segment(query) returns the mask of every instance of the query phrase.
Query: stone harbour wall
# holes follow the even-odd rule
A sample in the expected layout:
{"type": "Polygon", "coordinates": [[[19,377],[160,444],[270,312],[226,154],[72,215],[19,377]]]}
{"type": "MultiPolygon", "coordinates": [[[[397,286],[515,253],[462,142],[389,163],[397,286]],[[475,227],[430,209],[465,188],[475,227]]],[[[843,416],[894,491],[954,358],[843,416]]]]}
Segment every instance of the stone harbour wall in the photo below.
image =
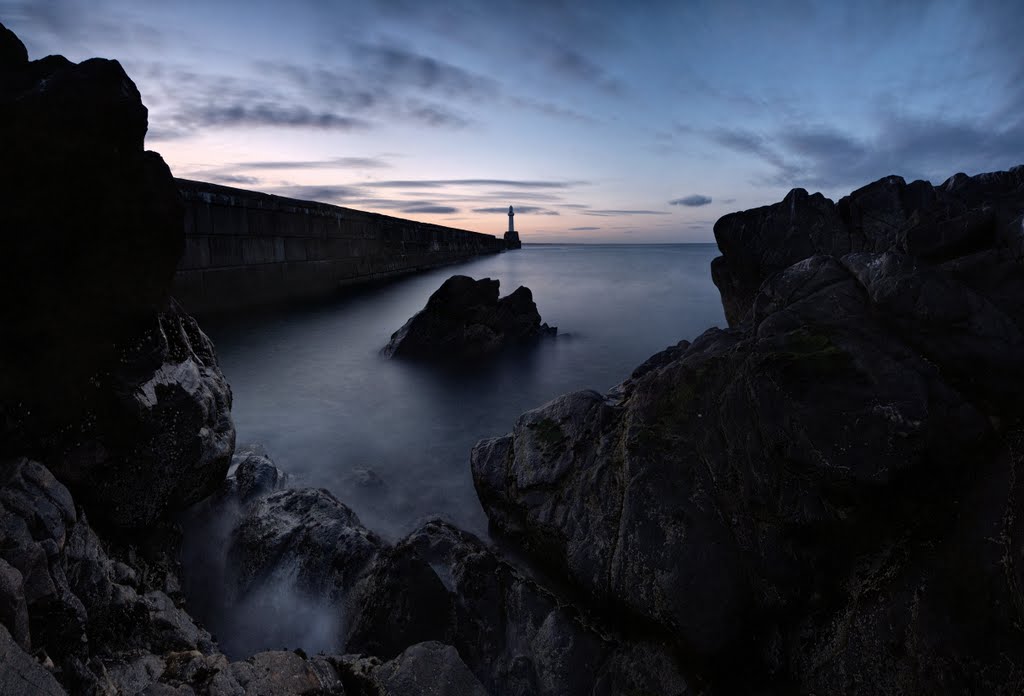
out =
{"type": "Polygon", "coordinates": [[[374,281],[449,264],[504,250],[504,240],[494,236],[325,204],[298,200],[185,179],[176,179],[185,207],[185,249],[174,280],[173,294],[191,314],[210,314],[298,299],[326,296],[344,286],[374,281]]]}

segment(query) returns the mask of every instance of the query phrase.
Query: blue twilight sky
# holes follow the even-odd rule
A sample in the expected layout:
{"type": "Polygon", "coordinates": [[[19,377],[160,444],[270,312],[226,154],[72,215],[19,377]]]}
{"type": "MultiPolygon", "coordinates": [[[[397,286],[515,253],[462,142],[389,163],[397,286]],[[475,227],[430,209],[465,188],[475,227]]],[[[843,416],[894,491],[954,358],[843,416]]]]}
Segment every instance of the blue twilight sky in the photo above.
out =
{"type": "Polygon", "coordinates": [[[1024,1],[749,1],[602,2],[471,0],[314,0],[222,2],[215,0],[0,0],[0,20],[23,39],[33,59],[59,52],[76,61],[95,56],[118,58],[136,83],[151,113],[147,147],[160,151],[177,175],[499,234],[505,229],[507,205],[517,206],[516,224],[525,241],[712,242],[712,224],[724,213],[777,201],[793,186],[822,191],[834,199],[888,173],[940,182],[958,170],[972,174],[1024,163],[1024,1]]]}

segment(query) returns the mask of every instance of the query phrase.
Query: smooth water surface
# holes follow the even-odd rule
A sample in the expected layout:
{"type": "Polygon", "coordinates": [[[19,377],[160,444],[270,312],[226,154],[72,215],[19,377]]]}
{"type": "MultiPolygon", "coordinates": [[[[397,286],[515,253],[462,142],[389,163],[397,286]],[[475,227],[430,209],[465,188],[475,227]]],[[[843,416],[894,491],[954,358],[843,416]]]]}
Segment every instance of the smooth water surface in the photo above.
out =
{"type": "Polygon", "coordinates": [[[282,310],[203,326],[215,341],[222,368],[234,391],[233,413],[240,443],[261,442],[278,465],[293,476],[293,485],[325,487],[356,511],[365,525],[391,539],[411,530],[423,517],[439,515],[476,534],[486,534],[486,519],[476,497],[469,469],[469,450],[478,439],[509,433],[518,415],[568,391],[588,388],[605,391],[622,380],[652,353],[725,322],[719,296],[710,279],[710,260],[718,253],[714,244],[698,245],[537,245],[411,276],[310,308],[282,310]],[[531,289],[543,320],[559,328],[559,336],[469,372],[387,360],[378,354],[393,332],[424,306],[428,297],[453,273],[500,279],[502,296],[523,284],[531,289]]]}

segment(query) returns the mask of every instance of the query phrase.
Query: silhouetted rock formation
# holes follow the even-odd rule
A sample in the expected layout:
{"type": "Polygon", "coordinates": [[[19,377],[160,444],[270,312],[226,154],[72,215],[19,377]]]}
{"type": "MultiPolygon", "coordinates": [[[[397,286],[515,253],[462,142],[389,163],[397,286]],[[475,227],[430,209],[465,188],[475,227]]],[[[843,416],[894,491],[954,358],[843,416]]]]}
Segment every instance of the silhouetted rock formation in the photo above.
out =
{"type": "Polygon", "coordinates": [[[479,358],[493,354],[508,346],[555,334],[558,329],[542,323],[530,290],[522,286],[506,297],[499,299],[499,281],[487,278],[476,280],[466,276],[457,275],[449,278],[430,297],[425,308],[415,315],[393,335],[382,353],[387,357],[453,361],[479,358]]]}
{"type": "Polygon", "coordinates": [[[715,227],[723,253],[714,273],[735,328],[715,329],[652,358],[608,398],[590,391],[567,395],[520,417],[511,435],[478,443],[471,458],[475,484],[492,525],[537,561],[584,592],[590,609],[614,616],[638,616],[670,633],[690,661],[691,677],[722,693],[768,689],[804,693],[982,692],[1015,694],[1024,665],[1019,558],[1024,546],[1020,468],[1024,441],[1024,268],[1021,257],[1024,169],[951,180],[938,189],[889,177],[833,205],[823,197],[794,190],[781,204],[724,217],[715,227]]]}
{"type": "Polygon", "coordinates": [[[748,317],[753,297],[764,280],[800,260],[819,253],[838,257],[857,251],[877,252],[892,251],[938,263],[1000,246],[1021,249],[1020,215],[1022,211],[1020,191],[1024,177],[1024,166],[1007,171],[969,177],[958,173],[937,188],[922,180],[908,184],[899,176],[890,176],[863,187],[834,203],[820,194],[809,195],[804,189],[794,189],[780,203],[724,216],[714,226],[715,235],[722,255],[712,263],[713,280],[720,289],[727,318],[732,326],[748,317]]]}
{"type": "Polygon", "coordinates": [[[223,478],[233,446],[234,432],[229,413],[231,397],[208,340],[189,317],[168,304],[168,291],[183,244],[183,215],[176,184],[159,155],[142,149],[148,115],[135,86],[116,61],[94,59],[75,64],[58,55],[29,63],[24,47],[8,29],[0,31],[0,224],[5,248],[0,260],[0,324],[12,338],[0,345],[0,455],[37,457],[78,494],[94,520],[129,528],[148,525],[206,496],[223,478]]]}

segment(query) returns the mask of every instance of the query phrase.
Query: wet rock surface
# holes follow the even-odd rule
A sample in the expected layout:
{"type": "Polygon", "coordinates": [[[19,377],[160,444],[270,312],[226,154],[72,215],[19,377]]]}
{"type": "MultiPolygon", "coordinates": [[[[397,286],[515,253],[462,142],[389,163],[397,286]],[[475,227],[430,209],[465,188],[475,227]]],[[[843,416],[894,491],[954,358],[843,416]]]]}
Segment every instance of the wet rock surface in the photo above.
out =
{"type": "Polygon", "coordinates": [[[493,354],[509,346],[547,336],[553,336],[558,330],[542,323],[530,290],[521,286],[509,295],[499,299],[499,281],[487,278],[479,280],[457,275],[448,279],[429,299],[426,306],[395,333],[382,351],[383,356],[441,361],[474,360],[493,354]]]}
{"type": "MultiPolygon", "coordinates": [[[[795,191],[780,205],[725,217],[717,228],[725,261],[758,259],[739,284],[718,284],[736,327],[709,331],[653,357],[609,397],[590,391],[567,395],[520,417],[509,436],[478,442],[471,457],[475,484],[493,527],[555,575],[565,576],[587,596],[586,607],[602,615],[632,615],[666,629],[689,658],[687,675],[720,691],[768,689],[807,693],[973,691],[1012,693],[1018,688],[1021,648],[1018,580],[1006,564],[1020,544],[1016,523],[1021,514],[1016,473],[1021,451],[1024,302],[1024,266],[1004,241],[1013,231],[1002,227],[1024,204],[1020,169],[970,179],[955,177],[937,191],[890,178],[859,191],[839,205],[795,191]],[[973,240],[918,257],[899,250],[903,227],[941,203],[960,212],[954,226],[973,240]],[[858,252],[834,231],[837,217],[856,222],[858,252]],[[802,235],[800,244],[786,245],[787,234],[802,235]],[[747,666],[741,678],[732,667],[738,659],[747,666]]],[[[952,239],[916,231],[917,238],[952,239]]]]}

